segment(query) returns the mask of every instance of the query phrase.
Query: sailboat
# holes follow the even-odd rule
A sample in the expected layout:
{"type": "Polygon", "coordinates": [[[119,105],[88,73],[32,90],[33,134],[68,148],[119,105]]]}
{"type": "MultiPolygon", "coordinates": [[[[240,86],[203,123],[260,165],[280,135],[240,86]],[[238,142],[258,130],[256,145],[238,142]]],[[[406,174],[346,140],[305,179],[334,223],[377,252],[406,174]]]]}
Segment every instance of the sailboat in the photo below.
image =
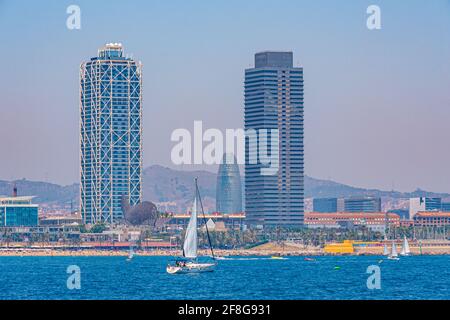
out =
{"type": "Polygon", "coordinates": [[[134,256],[134,252],[132,247],[130,245],[129,253],[127,259],[127,261],[131,261],[132,260],[134,256]]]}
{"type": "Polygon", "coordinates": [[[205,225],[209,245],[211,250],[211,256],[214,262],[206,263],[202,263],[198,262],[198,243],[197,226],[199,203],[203,216],[204,220],[206,220],[204,216],[203,208],[196,178],[195,181],[195,193],[191,216],[186,231],[183,248],[183,255],[184,259],[180,260],[176,260],[174,264],[168,264],[166,270],[170,274],[196,273],[213,271],[217,263],[211,243],[208,228],[206,222],[205,225]]]}
{"type": "Polygon", "coordinates": [[[399,260],[396,246],[395,239],[392,244],[392,248],[391,253],[388,257],[389,260],[399,260]]]}
{"type": "Polygon", "coordinates": [[[386,242],[384,245],[383,254],[384,256],[388,256],[389,255],[389,251],[386,242]]]}
{"type": "Polygon", "coordinates": [[[407,239],[405,235],[404,238],[401,251],[400,254],[402,256],[409,256],[411,252],[410,251],[409,245],[407,239]]]}

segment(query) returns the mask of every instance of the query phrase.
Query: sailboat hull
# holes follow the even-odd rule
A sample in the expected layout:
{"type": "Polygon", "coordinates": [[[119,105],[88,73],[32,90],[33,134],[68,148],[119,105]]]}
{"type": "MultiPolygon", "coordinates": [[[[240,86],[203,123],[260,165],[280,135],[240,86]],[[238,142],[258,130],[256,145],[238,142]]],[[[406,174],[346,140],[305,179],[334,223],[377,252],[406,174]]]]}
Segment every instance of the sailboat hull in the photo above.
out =
{"type": "Polygon", "coordinates": [[[214,271],[216,264],[212,263],[187,263],[181,266],[179,265],[169,265],[167,266],[166,271],[170,274],[178,274],[195,273],[210,272],[214,271]]]}

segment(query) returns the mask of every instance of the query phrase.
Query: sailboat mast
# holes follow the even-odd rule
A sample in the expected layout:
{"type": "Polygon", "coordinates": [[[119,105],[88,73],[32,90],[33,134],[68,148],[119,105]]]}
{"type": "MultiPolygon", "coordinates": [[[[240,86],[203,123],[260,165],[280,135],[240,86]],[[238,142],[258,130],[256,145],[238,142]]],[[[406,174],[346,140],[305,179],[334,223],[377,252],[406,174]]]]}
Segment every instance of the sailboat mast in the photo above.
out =
{"type": "Polygon", "coordinates": [[[205,225],[208,241],[210,246],[211,252],[213,259],[215,259],[215,257],[212,245],[208,228],[206,218],[205,216],[201,198],[197,182],[197,178],[195,178],[195,182],[196,192],[198,196],[202,212],[203,218],[205,225]]]}

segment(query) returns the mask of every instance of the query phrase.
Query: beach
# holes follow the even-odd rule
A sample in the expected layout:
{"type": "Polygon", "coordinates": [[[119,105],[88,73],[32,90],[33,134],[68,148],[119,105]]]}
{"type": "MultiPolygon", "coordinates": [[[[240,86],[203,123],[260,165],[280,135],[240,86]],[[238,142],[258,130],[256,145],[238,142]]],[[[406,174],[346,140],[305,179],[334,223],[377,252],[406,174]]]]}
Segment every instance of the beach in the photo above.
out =
{"type": "MultiPolygon", "coordinates": [[[[383,255],[383,246],[363,246],[355,247],[353,253],[326,253],[322,247],[306,246],[290,243],[281,244],[275,243],[268,243],[249,249],[214,249],[215,256],[280,256],[312,256],[367,255],[383,255]]],[[[50,247],[44,247],[34,246],[29,247],[17,246],[0,247],[0,257],[5,256],[128,256],[129,250],[122,248],[109,249],[87,248],[77,248],[60,246],[50,247]]],[[[450,244],[432,243],[424,243],[421,247],[412,245],[410,248],[412,255],[450,255],[450,244]]],[[[135,255],[146,256],[182,256],[182,249],[144,249],[134,248],[135,255]]],[[[204,256],[208,256],[212,254],[209,250],[199,250],[199,255],[204,256]]]]}

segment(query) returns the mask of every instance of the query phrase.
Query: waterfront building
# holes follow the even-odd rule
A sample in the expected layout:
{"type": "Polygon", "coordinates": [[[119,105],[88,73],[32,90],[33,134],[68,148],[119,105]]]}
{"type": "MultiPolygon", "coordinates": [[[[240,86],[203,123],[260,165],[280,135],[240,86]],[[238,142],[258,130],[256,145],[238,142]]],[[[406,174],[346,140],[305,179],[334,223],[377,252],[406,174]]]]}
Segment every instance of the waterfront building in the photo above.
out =
{"type": "Polygon", "coordinates": [[[364,212],[359,212],[319,213],[313,212],[311,213],[305,213],[305,225],[309,228],[333,228],[350,229],[354,227],[364,226],[373,231],[383,233],[385,232],[386,222],[390,225],[397,227],[400,225],[400,217],[396,214],[392,213],[376,212],[372,213],[364,212]]]}
{"type": "Polygon", "coordinates": [[[350,198],[345,198],[344,201],[344,212],[365,212],[369,213],[374,212],[381,212],[381,198],[375,197],[354,197],[350,198]]]}
{"type": "Polygon", "coordinates": [[[450,213],[448,212],[439,212],[433,211],[431,212],[419,212],[415,214],[414,219],[414,223],[416,226],[425,227],[436,227],[449,226],[450,224],[450,213]]]}
{"type": "Polygon", "coordinates": [[[3,227],[30,226],[38,226],[38,214],[39,206],[32,203],[32,196],[14,196],[12,197],[0,197],[0,226],[3,227]]]}
{"type": "Polygon", "coordinates": [[[410,198],[409,201],[409,218],[414,220],[414,216],[419,212],[432,211],[440,211],[442,206],[441,203],[442,203],[441,198],[435,197],[418,197],[416,198],[410,198]]]}
{"type": "Polygon", "coordinates": [[[85,223],[115,223],[123,218],[121,200],[124,195],[132,206],[138,204],[142,197],[141,181],[142,171],[142,68],[140,62],[125,56],[121,44],[113,43],[106,45],[98,51],[98,55],[80,65],[80,154],[81,158],[80,193],[81,214],[85,223]]]}
{"type": "Polygon", "coordinates": [[[303,68],[293,67],[293,52],[262,52],[255,54],[255,66],[245,70],[245,93],[244,124],[246,132],[253,131],[258,135],[258,146],[251,144],[248,138],[245,142],[245,194],[246,224],[257,228],[281,226],[302,226],[304,211],[304,150],[303,107],[303,68]],[[262,160],[262,154],[271,156],[275,161],[269,165],[276,170],[263,173],[268,166],[262,160]],[[258,158],[257,163],[249,161],[258,158]],[[275,139],[271,139],[275,133],[275,139]],[[265,140],[268,145],[264,145],[265,140]]]}
{"type": "Polygon", "coordinates": [[[220,213],[229,214],[242,212],[242,190],[240,173],[236,158],[231,154],[224,154],[222,162],[219,167],[217,176],[216,195],[216,211],[220,213]]]}
{"type": "Polygon", "coordinates": [[[36,243],[39,247],[43,247],[44,243],[37,243],[45,239],[45,245],[50,248],[55,246],[48,243],[51,242],[59,242],[63,238],[70,241],[75,240],[80,238],[80,226],[68,226],[70,225],[62,226],[40,226],[34,225],[32,226],[9,226],[1,228],[0,237],[0,242],[6,242],[10,239],[15,239],[14,242],[27,242],[31,239],[35,239],[36,243]]]}
{"type": "Polygon", "coordinates": [[[338,208],[338,199],[336,198],[314,198],[313,201],[313,212],[328,213],[332,213],[337,212],[338,208]]]}

